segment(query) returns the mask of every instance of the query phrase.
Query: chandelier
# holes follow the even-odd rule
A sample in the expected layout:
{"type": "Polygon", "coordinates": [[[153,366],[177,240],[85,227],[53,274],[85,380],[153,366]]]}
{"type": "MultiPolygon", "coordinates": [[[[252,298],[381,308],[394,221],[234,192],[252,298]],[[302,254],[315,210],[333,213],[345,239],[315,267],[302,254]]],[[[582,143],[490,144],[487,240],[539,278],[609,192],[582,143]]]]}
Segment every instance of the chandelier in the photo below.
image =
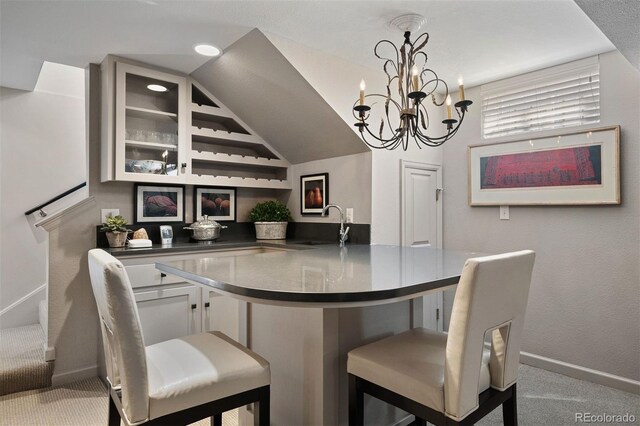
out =
{"type": "Polygon", "coordinates": [[[365,81],[361,80],[359,100],[354,103],[353,112],[362,140],[371,148],[393,150],[400,146],[406,151],[412,138],[420,149],[423,145],[434,147],[439,146],[454,136],[460,128],[468,107],[473,102],[464,98],[464,87],[461,77],[458,82],[460,100],[454,104],[454,117],[447,83],[432,70],[427,67],[427,54],[423,51],[429,39],[429,34],[425,32],[411,42],[411,30],[418,30],[424,22],[424,18],[419,15],[411,14],[400,16],[390,23],[404,31],[404,41],[399,50],[390,40],[381,40],[374,47],[374,55],[383,61],[383,70],[387,77],[386,94],[365,94],[365,81]],[[446,104],[447,118],[441,121],[444,125],[439,136],[430,136],[426,134],[430,124],[429,114],[424,101],[429,98],[435,107],[441,107],[446,104]],[[384,114],[375,133],[370,130],[368,121],[372,107],[383,108],[384,114]],[[378,50],[391,48],[386,56],[378,50]],[[397,113],[399,121],[392,121],[390,117],[397,113]],[[374,101],[369,105],[365,104],[366,100],[374,101]]]}

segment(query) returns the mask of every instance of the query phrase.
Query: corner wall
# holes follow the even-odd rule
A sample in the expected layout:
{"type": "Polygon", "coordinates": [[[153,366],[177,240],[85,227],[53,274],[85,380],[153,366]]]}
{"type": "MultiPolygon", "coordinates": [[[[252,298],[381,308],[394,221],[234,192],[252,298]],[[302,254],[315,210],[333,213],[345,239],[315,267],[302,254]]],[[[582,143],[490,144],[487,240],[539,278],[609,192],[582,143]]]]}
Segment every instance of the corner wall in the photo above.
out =
{"type": "Polygon", "coordinates": [[[329,173],[329,203],[337,204],[345,209],[354,208],[354,223],[371,224],[371,173],[372,159],[371,152],[351,155],[291,165],[290,171],[293,189],[287,203],[295,222],[339,222],[339,213],[333,209],[329,212],[329,217],[301,215],[301,209],[300,176],[312,174],[329,173]]]}
{"type": "MultiPolygon", "coordinates": [[[[621,188],[622,206],[511,206],[509,221],[499,220],[498,207],[469,207],[467,203],[467,145],[526,139],[528,135],[482,140],[480,131],[480,87],[466,89],[467,97],[476,101],[455,140],[446,143],[444,150],[444,204],[444,248],[492,253],[533,248],[537,253],[526,318],[522,351],[635,380],[640,380],[640,250],[640,175],[638,165],[640,157],[640,74],[617,51],[600,55],[601,122],[595,125],[567,130],[621,125],[621,188]]],[[[445,305],[452,306],[453,292],[445,294],[445,305]]],[[[537,132],[535,137],[557,134],[563,131],[537,132]]],[[[450,310],[445,308],[447,322],[450,310]]]]}

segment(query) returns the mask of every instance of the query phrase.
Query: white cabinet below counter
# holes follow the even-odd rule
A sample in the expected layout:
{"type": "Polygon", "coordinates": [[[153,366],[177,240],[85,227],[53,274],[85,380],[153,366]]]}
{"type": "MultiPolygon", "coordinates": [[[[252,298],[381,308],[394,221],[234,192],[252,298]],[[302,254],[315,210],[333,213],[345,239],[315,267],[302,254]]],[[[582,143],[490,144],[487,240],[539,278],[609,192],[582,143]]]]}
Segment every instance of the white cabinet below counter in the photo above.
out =
{"type": "Polygon", "coordinates": [[[201,332],[201,322],[200,289],[193,285],[186,283],[179,285],[171,285],[133,290],[142,327],[145,344],[149,345],[175,338],[201,332]]]}
{"type": "Polygon", "coordinates": [[[247,303],[218,293],[212,290],[191,284],[176,276],[162,273],[154,267],[157,261],[173,261],[191,258],[215,258],[216,267],[232,270],[235,266],[235,257],[239,254],[248,255],[280,249],[257,247],[240,249],[224,250],[167,255],[135,255],[123,256],[119,258],[125,267],[133,290],[142,326],[145,344],[149,345],[170,339],[203,332],[217,330],[240,342],[246,342],[247,318],[247,303]]]}

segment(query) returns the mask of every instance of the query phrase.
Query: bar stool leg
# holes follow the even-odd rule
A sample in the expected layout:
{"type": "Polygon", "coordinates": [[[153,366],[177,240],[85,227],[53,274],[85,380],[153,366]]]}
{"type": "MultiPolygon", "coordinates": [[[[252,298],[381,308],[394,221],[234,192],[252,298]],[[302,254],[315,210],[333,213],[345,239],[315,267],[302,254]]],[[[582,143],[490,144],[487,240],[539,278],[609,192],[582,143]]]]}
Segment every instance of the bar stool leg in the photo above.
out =
{"type": "Polygon", "coordinates": [[[512,387],[512,394],[510,398],[503,402],[502,406],[503,410],[503,421],[505,426],[518,426],[517,413],[517,401],[516,386],[515,383],[512,387]]]}
{"type": "Polygon", "coordinates": [[[222,426],[222,413],[220,413],[210,417],[211,425],[212,426],[222,426]]]}
{"type": "Polygon", "coordinates": [[[108,421],[108,425],[111,426],[120,426],[121,418],[120,414],[116,405],[113,400],[111,395],[109,395],[109,402],[108,421]]]}
{"type": "Polygon", "coordinates": [[[266,386],[260,390],[260,395],[258,401],[254,403],[254,426],[270,426],[270,386],[266,386]]]}
{"type": "Polygon", "coordinates": [[[362,390],[358,379],[355,375],[349,374],[349,426],[363,426],[364,420],[364,394],[362,390]]]}

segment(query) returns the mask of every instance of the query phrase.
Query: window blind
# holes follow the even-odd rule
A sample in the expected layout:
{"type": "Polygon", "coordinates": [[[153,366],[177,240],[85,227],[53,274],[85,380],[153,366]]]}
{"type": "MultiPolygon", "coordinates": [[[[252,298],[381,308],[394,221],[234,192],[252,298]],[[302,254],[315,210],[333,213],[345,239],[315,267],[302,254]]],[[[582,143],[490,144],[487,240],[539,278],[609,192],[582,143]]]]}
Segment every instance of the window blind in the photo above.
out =
{"type": "Polygon", "coordinates": [[[487,138],[595,123],[600,122],[599,87],[599,64],[597,56],[578,61],[481,86],[482,110],[482,137],[487,138]]]}

